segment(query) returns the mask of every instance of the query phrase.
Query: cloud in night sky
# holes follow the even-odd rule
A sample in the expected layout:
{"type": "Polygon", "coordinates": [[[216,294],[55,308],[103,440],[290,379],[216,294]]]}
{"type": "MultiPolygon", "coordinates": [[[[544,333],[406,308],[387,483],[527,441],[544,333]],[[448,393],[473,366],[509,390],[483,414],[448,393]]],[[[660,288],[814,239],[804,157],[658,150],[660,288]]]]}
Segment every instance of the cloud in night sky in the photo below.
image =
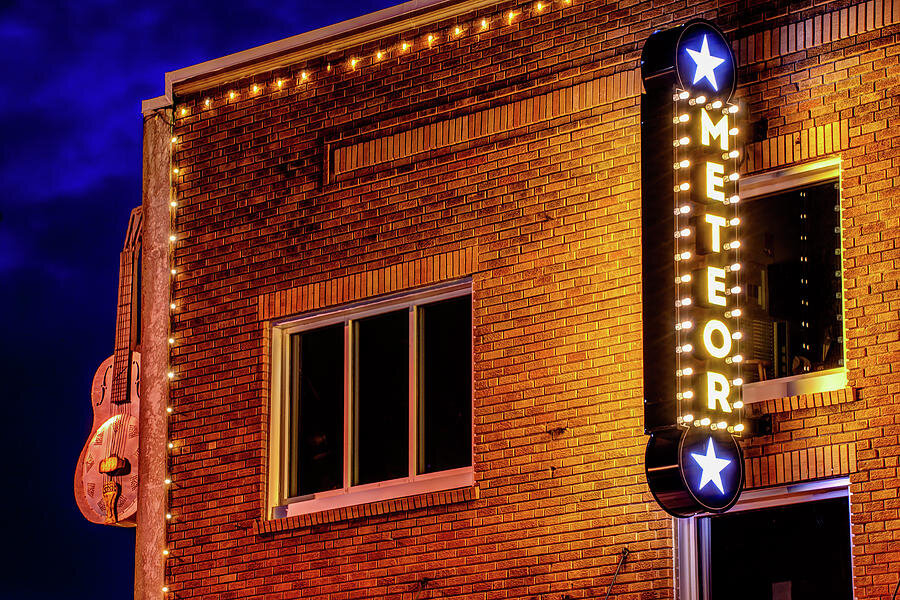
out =
{"type": "Polygon", "coordinates": [[[89,389],[94,370],[113,348],[118,259],[130,210],[141,202],[141,100],[163,94],[163,73],[284,38],[390,6],[388,1],[314,2],[112,2],[80,0],[76,2],[0,2],[0,130],[0,340],[2,394],[11,440],[4,463],[5,558],[2,568],[5,597],[27,600],[67,598],[131,597],[134,531],[92,525],[82,518],[75,505],[72,488],[75,463],[90,426],[89,389]]]}

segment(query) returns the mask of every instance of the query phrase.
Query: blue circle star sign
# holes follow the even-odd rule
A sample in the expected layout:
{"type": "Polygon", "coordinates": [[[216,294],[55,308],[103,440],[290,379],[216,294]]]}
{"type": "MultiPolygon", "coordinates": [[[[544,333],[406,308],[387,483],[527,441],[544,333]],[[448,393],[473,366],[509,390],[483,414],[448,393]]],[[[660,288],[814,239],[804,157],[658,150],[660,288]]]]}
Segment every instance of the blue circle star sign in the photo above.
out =
{"type": "Polygon", "coordinates": [[[676,68],[680,87],[695,94],[704,94],[711,98],[716,98],[726,101],[731,97],[735,86],[735,61],[731,47],[720,30],[709,22],[703,21],[694,21],[686,24],[676,45],[676,68]]]}
{"type": "Polygon", "coordinates": [[[697,503],[707,511],[716,512],[726,510],[732,506],[739,496],[743,485],[743,460],[741,451],[736,441],[727,433],[698,427],[686,431],[681,441],[680,460],[681,473],[687,490],[697,503]]]}

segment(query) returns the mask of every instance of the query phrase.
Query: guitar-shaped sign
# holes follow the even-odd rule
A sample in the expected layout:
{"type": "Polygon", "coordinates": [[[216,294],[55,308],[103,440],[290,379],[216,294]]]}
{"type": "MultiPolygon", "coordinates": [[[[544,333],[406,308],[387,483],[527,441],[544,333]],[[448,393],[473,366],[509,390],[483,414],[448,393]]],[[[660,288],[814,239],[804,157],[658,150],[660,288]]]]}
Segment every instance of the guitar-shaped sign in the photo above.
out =
{"type": "Polygon", "coordinates": [[[137,505],[138,483],[138,456],[140,389],[140,354],[137,349],[139,336],[139,268],[142,216],[141,208],[137,207],[131,212],[124,246],[120,256],[120,266],[115,347],[114,354],[101,363],[93,379],[91,394],[93,421],[91,431],[78,460],[75,473],[74,492],[78,506],[85,518],[94,523],[124,526],[133,526],[137,505]]]}

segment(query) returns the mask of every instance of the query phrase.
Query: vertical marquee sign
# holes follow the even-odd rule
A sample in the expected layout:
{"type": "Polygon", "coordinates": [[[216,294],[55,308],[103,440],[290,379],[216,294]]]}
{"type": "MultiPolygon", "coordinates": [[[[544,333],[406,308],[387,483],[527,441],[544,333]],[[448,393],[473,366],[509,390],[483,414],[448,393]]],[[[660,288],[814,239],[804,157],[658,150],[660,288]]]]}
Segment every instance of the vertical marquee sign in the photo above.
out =
{"type": "Polygon", "coordinates": [[[644,47],[641,64],[645,90],[642,100],[642,229],[645,425],[650,436],[645,459],[648,484],[660,506],[674,516],[684,517],[703,512],[723,512],[735,505],[743,486],[743,457],[736,439],[744,430],[741,390],[741,305],[738,174],[741,155],[738,146],[738,106],[730,102],[736,83],[734,55],[722,32],[708,21],[694,20],[679,27],[651,35],[644,47]]]}

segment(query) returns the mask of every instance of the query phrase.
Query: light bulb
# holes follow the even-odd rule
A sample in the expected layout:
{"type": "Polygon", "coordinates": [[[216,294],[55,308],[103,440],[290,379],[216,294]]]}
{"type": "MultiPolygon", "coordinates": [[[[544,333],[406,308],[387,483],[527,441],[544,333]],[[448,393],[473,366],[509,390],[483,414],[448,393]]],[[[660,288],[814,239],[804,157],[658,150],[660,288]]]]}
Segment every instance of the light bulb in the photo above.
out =
{"type": "Polygon", "coordinates": [[[170,520],[172,517],[171,513],[166,513],[166,517],[164,517],[168,520],[170,520]]]}
{"type": "Polygon", "coordinates": [[[376,58],[380,61],[383,57],[383,53],[382,51],[378,51],[376,54],[376,58]]]}
{"type": "Polygon", "coordinates": [[[173,481],[169,478],[166,478],[164,481],[165,485],[170,485],[172,482],[173,481]]]}
{"type": "Polygon", "coordinates": [[[742,332],[738,331],[732,333],[732,338],[736,340],[738,340],[742,339],[742,332]]]}
{"type": "Polygon", "coordinates": [[[692,281],[692,277],[690,274],[686,274],[681,277],[681,282],[683,283],[687,283],[692,281]]]}
{"type": "Polygon", "coordinates": [[[168,337],[168,342],[170,345],[174,345],[175,341],[176,340],[172,337],[170,337],[169,339],[168,337]]]}
{"type": "Polygon", "coordinates": [[[727,154],[728,158],[734,159],[739,157],[739,151],[737,150],[732,150],[727,154]]]}
{"type": "Polygon", "coordinates": [[[679,185],[679,189],[682,191],[686,191],[690,189],[690,183],[686,182],[684,182],[679,185]]]}
{"type": "Polygon", "coordinates": [[[678,116],[678,121],[682,123],[689,121],[690,116],[686,113],[685,113],[678,116]]]}
{"type": "Polygon", "coordinates": [[[737,217],[733,217],[729,222],[730,225],[733,226],[737,226],[739,225],[741,221],[740,218],[737,217]]]}
{"type": "Polygon", "coordinates": [[[167,586],[163,586],[162,588],[162,592],[165,593],[166,593],[170,590],[169,589],[167,586]]]}
{"type": "Polygon", "coordinates": [[[210,98],[206,98],[204,101],[205,106],[209,106],[211,102],[210,98]]]}
{"type": "Polygon", "coordinates": [[[733,286],[730,290],[732,294],[739,294],[743,291],[742,290],[741,286],[733,286]]]}
{"type": "Polygon", "coordinates": [[[683,205],[677,210],[679,210],[681,214],[687,214],[691,212],[691,208],[690,205],[683,205]]]}
{"type": "Polygon", "coordinates": [[[694,416],[691,414],[687,414],[682,417],[683,421],[689,423],[693,421],[694,420],[694,416]]]}
{"type": "Polygon", "coordinates": [[[308,79],[308,74],[306,71],[302,71],[304,72],[301,72],[301,80],[305,81],[306,80],[308,79]]]}
{"type": "Polygon", "coordinates": [[[167,413],[171,414],[173,411],[172,407],[167,407],[166,409],[167,413]]]}
{"type": "Polygon", "coordinates": [[[689,376],[693,374],[693,371],[691,367],[687,367],[682,370],[682,374],[685,376],[689,376]]]}
{"type": "Polygon", "coordinates": [[[170,206],[173,208],[177,207],[177,202],[174,200],[170,202],[170,206]]]}
{"type": "Polygon", "coordinates": [[[736,401],[732,404],[733,408],[738,409],[744,408],[743,407],[743,403],[741,400],[737,400],[739,401],[736,401]]]}
{"type": "Polygon", "coordinates": [[[259,89],[258,85],[254,84],[253,84],[252,88],[252,92],[255,93],[256,93],[260,90],[259,89]]]}
{"type": "Polygon", "coordinates": [[[167,377],[170,379],[173,379],[175,375],[174,372],[170,371],[167,373],[167,377]]]}
{"type": "Polygon", "coordinates": [[[181,111],[181,115],[183,116],[187,114],[187,110],[186,108],[182,108],[181,111]]]}
{"type": "Polygon", "coordinates": [[[703,94],[695,98],[695,103],[698,104],[703,104],[706,102],[706,98],[703,94]]]}
{"type": "Polygon", "coordinates": [[[170,271],[171,275],[175,276],[177,272],[176,269],[172,268],[170,271]]]}
{"type": "Polygon", "coordinates": [[[735,127],[731,127],[733,128],[729,129],[729,134],[733,136],[734,136],[738,135],[739,131],[739,128],[735,127]]]}
{"type": "Polygon", "coordinates": [[[727,203],[733,204],[737,204],[740,200],[740,196],[738,195],[731,195],[733,196],[729,197],[727,203]]]}
{"type": "Polygon", "coordinates": [[[693,398],[693,392],[692,390],[688,390],[683,393],[683,397],[686,399],[690,399],[693,398]]]}
{"type": "Polygon", "coordinates": [[[170,442],[168,444],[168,448],[171,449],[175,448],[174,447],[174,443],[170,442]]]}
{"type": "Polygon", "coordinates": [[[171,242],[175,242],[177,239],[176,235],[172,234],[169,237],[169,241],[171,242]]]}
{"type": "Polygon", "coordinates": [[[177,137],[172,137],[171,140],[172,143],[177,143],[178,139],[177,137]]]}
{"type": "Polygon", "coordinates": [[[738,172],[732,172],[728,177],[730,181],[734,181],[738,180],[740,176],[738,172]]]}
{"type": "Polygon", "coordinates": [[[508,13],[507,20],[508,18],[508,23],[512,23],[515,17],[515,13],[511,11],[511,12],[508,13]]]}
{"type": "Polygon", "coordinates": [[[685,136],[679,139],[680,146],[681,145],[689,145],[691,141],[689,137],[685,136]]]}
{"type": "Polygon", "coordinates": [[[537,12],[541,12],[542,11],[544,7],[542,3],[541,2],[537,2],[535,6],[537,12]]]}
{"type": "Polygon", "coordinates": [[[689,98],[689,92],[685,91],[681,91],[678,95],[679,99],[684,100],[689,98]]]}
{"type": "Polygon", "coordinates": [[[692,300],[690,297],[686,297],[681,300],[682,307],[683,306],[689,306],[692,304],[692,300]]]}
{"type": "Polygon", "coordinates": [[[680,254],[680,258],[683,260],[688,260],[690,259],[692,255],[689,251],[685,251],[680,254]]]}
{"type": "Polygon", "coordinates": [[[481,29],[483,30],[488,28],[488,22],[486,19],[482,19],[481,24],[481,29]]]}
{"type": "Polygon", "coordinates": [[[282,88],[283,86],[283,81],[280,79],[279,78],[276,82],[276,84],[278,88],[282,88]]]}
{"type": "Polygon", "coordinates": [[[429,34],[427,38],[428,44],[430,45],[432,44],[434,40],[434,36],[430,34],[429,34]]]}
{"type": "Polygon", "coordinates": [[[729,266],[729,270],[733,272],[739,271],[741,268],[741,264],[739,263],[734,263],[729,266]]]}
{"type": "Polygon", "coordinates": [[[353,58],[350,60],[350,65],[352,69],[355,69],[359,59],[353,58]]]}
{"type": "Polygon", "coordinates": [[[743,360],[743,356],[739,354],[738,354],[734,356],[732,360],[736,363],[741,363],[743,360]]]}
{"type": "Polygon", "coordinates": [[[688,237],[691,235],[691,231],[689,228],[685,228],[679,231],[681,237],[688,237]]]}
{"type": "Polygon", "coordinates": [[[170,303],[170,309],[175,310],[176,306],[177,305],[173,302],[174,303],[170,303]]]}
{"type": "Polygon", "coordinates": [[[722,102],[721,100],[715,100],[711,105],[713,109],[717,109],[721,108],[723,103],[722,102]]]}
{"type": "Polygon", "coordinates": [[[686,168],[690,166],[690,161],[687,159],[683,159],[685,160],[680,161],[679,165],[683,168],[686,168]]]}
{"type": "MultiPolygon", "coordinates": [[[[163,555],[168,556],[170,553],[168,549],[164,549],[162,552],[163,555]]],[[[164,590],[165,592],[165,587],[164,590]]]]}
{"type": "Polygon", "coordinates": [[[734,430],[737,432],[742,432],[744,429],[744,425],[740,423],[734,427],[734,430]]]}
{"type": "Polygon", "coordinates": [[[401,47],[402,51],[406,51],[409,47],[409,43],[405,42],[404,41],[401,45],[401,47]]]}
{"type": "Polygon", "coordinates": [[[685,330],[689,330],[693,328],[693,322],[688,320],[689,321],[684,321],[680,323],[682,329],[685,330]]]}
{"type": "Polygon", "coordinates": [[[737,105],[731,105],[727,108],[727,112],[734,114],[738,112],[739,112],[739,106],[737,105]]]}
{"type": "Polygon", "coordinates": [[[236,95],[234,91],[230,91],[232,92],[229,92],[229,97],[230,99],[234,99],[235,95],[236,95]]]}
{"type": "Polygon", "coordinates": [[[721,421],[717,424],[720,429],[724,429],[727,427],[727,423],[725,421],[721,421]]]}
{"type": "Polygon", "coordinates": [[[180,173],[179,172],[179,168],[175,167],[174,169],[173,167],[173,172],[176,174],[180,173]]]}
{"type": "Polygon", "coordinates": [[[459,27],[455,27],[454,30],[454,35],[458,36],[462,33],[462,29],[459,27]]]}
{"type": "Polygon", "coordinates": [[[703,426],[707,426],[710,424],[710,420],[708,417],[704,417],[706,418],[701,419],[700,424],[703,426]]]}

